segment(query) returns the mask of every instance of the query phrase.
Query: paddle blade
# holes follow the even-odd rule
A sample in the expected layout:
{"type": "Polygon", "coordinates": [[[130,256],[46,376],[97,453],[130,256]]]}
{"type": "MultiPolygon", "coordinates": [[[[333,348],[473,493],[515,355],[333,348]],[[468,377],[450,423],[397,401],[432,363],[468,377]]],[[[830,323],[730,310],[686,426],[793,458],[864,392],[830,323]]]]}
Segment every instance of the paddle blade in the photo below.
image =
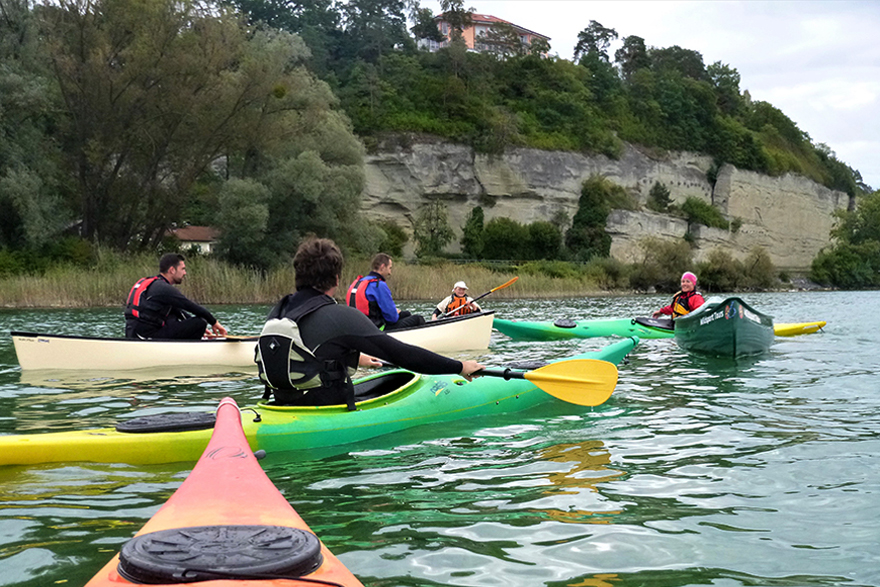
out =
{"type": "Polygon", "coordinates": [[[618,378],[618,370],[614,364],[596,359],[574,359],[551,364],[524,374],[524,378],[532,382],[543,391],[563,401],[582,406],[598,406],[609,399],[616,385],[618,378]]]}
{"type": "Polygon", "coordinates": [[[512,278],[512,279],[505,283],[490,290],[486,295],[507,287],[514,283],[514,282],[518,280],[518,276],[516,276],[512,278]]]}

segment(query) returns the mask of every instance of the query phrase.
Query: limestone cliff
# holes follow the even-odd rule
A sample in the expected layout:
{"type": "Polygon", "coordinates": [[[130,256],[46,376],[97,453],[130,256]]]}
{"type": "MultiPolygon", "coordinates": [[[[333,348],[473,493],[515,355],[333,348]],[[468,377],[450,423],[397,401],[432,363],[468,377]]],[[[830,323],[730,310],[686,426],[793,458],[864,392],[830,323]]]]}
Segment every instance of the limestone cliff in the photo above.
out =
{"type": "MultiPolygon", "coordinates": [[[[643,205],[654,182],[666,184],[675,203],[682,203],[688,197],[696,197],[712,203],[729,219],[739,218],[742,224],[736,232],[700,227],[695,230],[698,260],[718,246],[739,258],[744,257],[754,245],[764,247],[777,267],[796,270],[808,267],[816,253],[828,243],[833,220],[832,211],[848,206],[848,195],[830,190],[798,175],[771,177],[725,165],[719,170],[714,187],[706,178],[713,161],[708,156],[689,153],[672,153],[653,157],[629,145],[619,160],[576,153],[514,148],[502,155],[483,155],[461,145],[425,139],[406,144],[383,145],[378,152],[367,157],[363,209],[369,218],[391,218],[409,232],[418,209],[429,201],[440,200],[448,205],[450,224],[458,236],[473,206],[482,206],[487,220],[502,216],[524,223],[552,219],[561,212],[571,219],[576,211],[582,182],[593,174],[602,175],[625,188],[643,205]]],[[[679,218],[643,211],[616,210],[609,217],[607,230],[613,239],[611,255],[625,261],[637,261],[642,254],[641,242],[648,236],[677,240],[687,233],[687,222],[679,218]]]]}

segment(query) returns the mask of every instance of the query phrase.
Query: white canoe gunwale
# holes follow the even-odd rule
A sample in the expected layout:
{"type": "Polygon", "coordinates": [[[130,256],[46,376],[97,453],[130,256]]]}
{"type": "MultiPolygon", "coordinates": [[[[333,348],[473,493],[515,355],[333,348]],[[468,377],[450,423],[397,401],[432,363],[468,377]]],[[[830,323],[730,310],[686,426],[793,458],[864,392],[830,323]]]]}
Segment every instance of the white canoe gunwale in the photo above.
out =
{"type": "MultiPolygon", "coordinates": [[[[13,331],[11,335],[20,366],[24,370],[105,371],[124,371],[162,367],[203,366],[255,370],[254,353],[257,336],[239,339],[180,340],[144,340],[121,338],[102,338],[13,331]]],[[[451,353],[488,348],[495,312],[489,311],[454,318],[428,322],[423,326],[391,331],[390,335],[406,343],[424,347],[439,353],[451,353]]]]}
{"type": "Polygon", "coordinates": [[[429,349],[440,354],[468,351],[487,350],[490,342],[494,319],[494,311],[490,310],[433,321],[428,321],[423,325],[397,330],[392,330],[387,333],[402,342],[429,349]]]}
{"type": "Polygon", "coordinates": [[[121,338],[102,338],[22,332],[11,332],[21,370],[68,370],[111,371],[145,369],[163,366],[215,366],[253,369],[256,338],[239,339],[181,340],[144,340],[121,338]]]}

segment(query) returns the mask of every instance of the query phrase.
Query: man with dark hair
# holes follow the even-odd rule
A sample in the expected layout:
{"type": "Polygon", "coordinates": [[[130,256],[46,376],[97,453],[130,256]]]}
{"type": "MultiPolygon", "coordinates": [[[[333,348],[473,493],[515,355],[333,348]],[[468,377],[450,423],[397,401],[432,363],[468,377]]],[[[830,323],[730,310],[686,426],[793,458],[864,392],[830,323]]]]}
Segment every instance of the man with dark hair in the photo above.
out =
{"type": "Polygon", "coordinates": [[[181,254],[169,253],[162,256],[159,261],[159,275],[140,279],[132,288],[127,299],[125,310],[125,338],[156,339],[200,339],[208,334],[206,326],[210,325],[214,336],[225,336],[228,332],[208,310],[185,297],[175,286],[181,284],[186,274],[185,259],[181,254]]]}
{"type": "Polygon", "coordinates": [[[413,315],[408,311],[399,311],[394,302],[386,280],[392,273],[393,259],[386,253],[377,253],[371,261],[371,272],[364,276],[358,276],[350,286],[347,293],[346,300],[348,305],[356,308],[366,315],[377,327],[385,331],[421,325],[425,323],[424,317],[417,315],[413,315]]]}
{"type": "MultiPolygon", "coordinates": [[[[460,374],[469,380],[484,366],[472,360],[460,361],[450,359],[419,347],[403,343],[383,333],[365,316],[354,308],[336,303],[332,296],[336,293],[343,266],[343,256],[332,240],[312,238],[301,244],[294,257],[296,292],[285,296],[269,314],[269,320],[287,317],[296,322],[303,345],[312,353],[323,371],[320,375],[321,385],[308,389],[273,389],[276,402],[288,405],[336,405],[349,403],[354,398],[351,377],[359,366],[381,366],[377,357],[409,370],[427,374],[460,374]]],[[[261,335],[261,375],[279,367],[287,369],[291,360],[288,352],[274,353],[275,349],[271,343],[264,346],[261,335]]]]}

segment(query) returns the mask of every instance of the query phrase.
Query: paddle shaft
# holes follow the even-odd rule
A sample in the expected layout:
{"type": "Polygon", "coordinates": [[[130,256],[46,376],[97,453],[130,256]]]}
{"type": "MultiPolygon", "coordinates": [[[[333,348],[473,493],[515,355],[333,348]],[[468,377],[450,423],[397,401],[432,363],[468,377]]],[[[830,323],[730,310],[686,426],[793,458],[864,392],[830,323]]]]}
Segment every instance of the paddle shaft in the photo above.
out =
{"type": "MultiPolygon", "coordinates": [[[[507,287],[514,283],[518,279],[518,275],[507,282],[473,299],[468,303],[473,303],[485,297],[494,292],[507,287]]],[[[465,304],[460,306],[449,312],[446,312],[440,315],[439,318],[444,318],[452,315],[458,312],[469,304],[465,304]]]]}

